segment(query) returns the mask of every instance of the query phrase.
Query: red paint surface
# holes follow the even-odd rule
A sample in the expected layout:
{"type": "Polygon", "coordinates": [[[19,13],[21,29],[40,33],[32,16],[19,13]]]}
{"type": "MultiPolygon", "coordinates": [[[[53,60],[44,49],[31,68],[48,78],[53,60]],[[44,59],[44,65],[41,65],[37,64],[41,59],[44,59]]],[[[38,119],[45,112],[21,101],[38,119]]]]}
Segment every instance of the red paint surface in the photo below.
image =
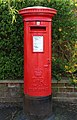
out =
{"type": "Polygon", "coordinates": [[[30,96],[46,96],[51,95],[52,92],[51,87],[51,81],[52,77],[51,73],[51,58],[52,54],[51,50],[52,46],[51,35],[51,25],[52,17],[56,14],[56,10],[54,9],[46,8],[40,7],[42,8],[35,7],[31,7],[33,8],[26,8],[19,11],[19,15],[20,13],[23,17],[24,23],[24,94],[26,94],[30,96]],[[33,52],[33,36],[43,36],[43,52],[33,52]],[[38,23],[39,22],[41,23],[38,23]]]}

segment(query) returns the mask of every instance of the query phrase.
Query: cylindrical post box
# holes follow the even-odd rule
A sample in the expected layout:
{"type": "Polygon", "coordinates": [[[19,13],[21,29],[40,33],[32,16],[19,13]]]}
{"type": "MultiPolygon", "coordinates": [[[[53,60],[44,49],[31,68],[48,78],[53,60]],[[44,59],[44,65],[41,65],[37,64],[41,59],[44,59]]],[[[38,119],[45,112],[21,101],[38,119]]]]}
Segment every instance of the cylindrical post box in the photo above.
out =
{"type": "MultiPolygon", "coordinates": [[[[25,103],[30,104],[29,99],[30,97],[30,101],[33,100],[37,99],[37,101],[42,101],[42,105],[46,106],[47,104],[48,101],[49,104],[50,99],[49,101],[51,95],[52,95],[52,89],[51,83],[52,77],[51,72],[52,74],[51,67],[52,66],[51,63],[52,49],[51,38],[52,30],[51,26],[52,22],[52,18],[56,13],[57,11],[54,9],[45,7],[41,7],[37,6],[38,7],[32,7],[24,8],[19,11],[19,14],[23,17],[24,25],[24,89],[25,99],[25,103]],[[45,102],[43,103],[44,100],[47,101],[46,103],[45,102]]],[[[42,113],[40,107],[38,111],[35,109],[36,112],[40,112],[41,115],[42,113]]],[[[39,104],[39,102],[33,102],[32,104],[36,103],[35,104],[41,107],[39,104]]],[[[42,108],[46,114],[48,113],[44,110],[45,108],[43,107],[42,108]]],[[[30,112],[32,108],[33,107],[31,107],[30,112]]],[[[27,107],[26,110],[27,112],[27,107]]],[[[48,106],[50,105],[48,104],[48,106]]],[[[43,113],[43,117],[44,115],[43,113]]],[[[41,119],[43,120],[43,118],[41,119]]]]}

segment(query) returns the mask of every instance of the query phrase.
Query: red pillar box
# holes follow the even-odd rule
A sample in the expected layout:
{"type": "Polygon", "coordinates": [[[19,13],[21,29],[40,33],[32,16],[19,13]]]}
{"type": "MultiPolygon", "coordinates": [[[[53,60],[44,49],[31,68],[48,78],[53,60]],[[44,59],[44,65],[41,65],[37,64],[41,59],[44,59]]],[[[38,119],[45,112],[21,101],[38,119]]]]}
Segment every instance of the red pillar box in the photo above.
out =
{"type": "Polygon", "coordinates": [[[43,7],[27,7],[29,8],[25,8],[19,11],[19,14],[23,17],[24,25],[24,94],[26,94],[30,96],[48,96],[52,94],[51,85],[51,35],[52,31],[51,26],[52,17],[56,14],[56,10],[54,9],[43,7]]]}

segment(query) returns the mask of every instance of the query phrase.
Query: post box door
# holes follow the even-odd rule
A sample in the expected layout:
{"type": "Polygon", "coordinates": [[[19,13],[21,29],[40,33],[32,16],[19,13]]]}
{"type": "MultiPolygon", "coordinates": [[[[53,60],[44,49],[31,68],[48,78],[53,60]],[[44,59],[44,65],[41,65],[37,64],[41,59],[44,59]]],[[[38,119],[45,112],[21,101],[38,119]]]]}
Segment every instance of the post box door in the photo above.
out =
{"type": "Polygon", "coordinates": [[[27,81],[25,82],[26,86],[24,87],[27,87],[26,92],[28,95],[35,96],[44,96],[48,95],[47,96],[51,94],[51,39],[46,31],[42,31],[45,30],[41,27],[42,30],[41,32],[36,30],[35,31],[31,30],[30,34],[27,36],[29,36],[28,39],[27,43],[28,41],[26,48],[27,46],[26,52],[27,50],[27,62],[26,60],[27,64],[26,62],[27,70],[26,68],[27,72],[26,70],[27,74],[26,73],[27,77],[27,81]]]}

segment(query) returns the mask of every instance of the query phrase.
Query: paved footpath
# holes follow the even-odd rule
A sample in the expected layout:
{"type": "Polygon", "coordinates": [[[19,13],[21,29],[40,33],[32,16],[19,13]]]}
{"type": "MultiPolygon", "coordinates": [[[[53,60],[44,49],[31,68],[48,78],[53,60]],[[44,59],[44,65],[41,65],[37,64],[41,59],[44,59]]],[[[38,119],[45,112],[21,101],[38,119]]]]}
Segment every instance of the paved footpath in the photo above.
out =
{"type": "MultiPolygon", "coordinates": [[[[60,102],[54,102],[53,105],[53,110],[55,118],[55,120],[77,120],[77,102],[76,104],[74,103],[60,102]]],[[[24,113],[23,112],[23,108],[21,107],[7,106],[1,107],[0,105],[0,120],[27,120],[25,117],[24,113]]]]}

